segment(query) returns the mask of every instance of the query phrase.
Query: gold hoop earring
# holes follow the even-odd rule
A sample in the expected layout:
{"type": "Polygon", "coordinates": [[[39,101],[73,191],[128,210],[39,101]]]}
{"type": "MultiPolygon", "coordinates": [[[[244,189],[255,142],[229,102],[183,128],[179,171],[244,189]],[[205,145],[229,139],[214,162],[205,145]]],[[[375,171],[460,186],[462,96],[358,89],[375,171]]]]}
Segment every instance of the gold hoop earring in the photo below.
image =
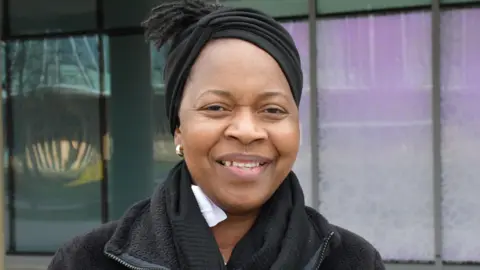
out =
{"type": "Polygon", "coordinates": [[[183,150],[183,148],[180,144],[176,146],[176,154],[181,157],[185,156],[184,155],[183,150]]]}

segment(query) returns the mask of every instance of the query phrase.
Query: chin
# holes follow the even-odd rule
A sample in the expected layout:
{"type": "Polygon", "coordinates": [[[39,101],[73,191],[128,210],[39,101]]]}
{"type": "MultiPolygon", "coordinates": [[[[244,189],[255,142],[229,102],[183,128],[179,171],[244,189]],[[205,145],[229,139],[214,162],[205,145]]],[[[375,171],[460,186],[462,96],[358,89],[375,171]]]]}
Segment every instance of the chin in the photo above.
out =
{"type": "Polygon", "coordinates": [[[241,206],[229,207],[225,209],[222,209],[230,216],[246,216],[256,213],[254,214],[258,213],[261,208],[262,205],[256,206],[247,206],[243,205],[241,206]]]}
{"type": "Polygon", "coordinates": [[[227,200],[225,200],[221,203],[219,205],[224,211],[230,214],[237,215],[243,215],[258,211],[269,198],[263,197],[251,198],[245,198],[234,200],[233,201],[231,197],[227,200]]]}

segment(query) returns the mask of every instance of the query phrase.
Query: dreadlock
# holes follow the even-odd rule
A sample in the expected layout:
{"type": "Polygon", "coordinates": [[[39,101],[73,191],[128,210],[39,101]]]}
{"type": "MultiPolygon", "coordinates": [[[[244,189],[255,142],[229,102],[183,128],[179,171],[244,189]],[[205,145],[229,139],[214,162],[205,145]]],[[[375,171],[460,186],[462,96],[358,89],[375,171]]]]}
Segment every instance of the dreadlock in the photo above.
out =
{"type": "Polygon", "coordinates": [[[149,17],[141,24],[145,29],[145,36],[147,41],[152,41],[157,49],[158,49],[171,39],[173,39],[185,29],[199,21],[204,16],[222,7],[220,4],[211,4],[207,3],[202,0],[162,0],[161,4],[151,10],[149,17]]]}

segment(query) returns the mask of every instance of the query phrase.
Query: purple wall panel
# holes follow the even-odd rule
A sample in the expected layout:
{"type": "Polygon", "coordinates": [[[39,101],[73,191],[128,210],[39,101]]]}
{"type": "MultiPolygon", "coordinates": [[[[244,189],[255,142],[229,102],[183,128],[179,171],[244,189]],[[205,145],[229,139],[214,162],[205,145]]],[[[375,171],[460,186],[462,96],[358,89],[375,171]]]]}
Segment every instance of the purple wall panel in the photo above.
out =
{"type": "Polygon", "coordinates": [[[430,13],[408,13],[402,14],[322,20],[318,22],[318,68],[320,144],[320,209],[332,222],[345,227],[365,237],[377,247],[385,259],[400,260],[434,260],[431,127],[431,66],[430,13]]]}
{"type": "Polygon", "coordinates": [[[310,63],[309,52],[309,31],[307,22],[290,22],[283,25],[291,34],[297,46],[302,62],[302,68],[304,75],[304,86],[301,103],[299,108],[301,132],[301,142],[298,156],[293,169],[299,178],[304,191],[305,199],[307,205],[313,206],[313,202],[311,200],[312,185],[311,164],[312,159],[311,154],[313,150],[311,145],[310,134],[310,105],[309,92],[310,94],[309,75],[309,67],[310,63]]]}
{"type": "Polygon", "coordinates": [[[479,198],[480,188],[480,167],[478,163],[480,158],[480,32],[478,28],[480,24],[480,9],[466,9],[443,12],[442,17],[442,120],[443,201],[443,234],[444,260],[453,261],[461,261],[480,262],[480,202],[479,198]]]}

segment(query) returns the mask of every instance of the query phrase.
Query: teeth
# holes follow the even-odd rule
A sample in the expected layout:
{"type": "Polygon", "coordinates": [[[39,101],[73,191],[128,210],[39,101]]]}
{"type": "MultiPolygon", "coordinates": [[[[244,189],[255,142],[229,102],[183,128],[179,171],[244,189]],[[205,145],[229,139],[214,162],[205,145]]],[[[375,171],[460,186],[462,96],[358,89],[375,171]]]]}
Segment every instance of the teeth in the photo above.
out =
{"type": "Polygon", "coordinates": [[[255,162],[243,163],[232,161],[221,161],[221,163],[225,166],[230,167],[228,166],[233,166],[241,168],[250,168],[259,167],[260,165],[260,163],[259,162],[255,162]]]}

